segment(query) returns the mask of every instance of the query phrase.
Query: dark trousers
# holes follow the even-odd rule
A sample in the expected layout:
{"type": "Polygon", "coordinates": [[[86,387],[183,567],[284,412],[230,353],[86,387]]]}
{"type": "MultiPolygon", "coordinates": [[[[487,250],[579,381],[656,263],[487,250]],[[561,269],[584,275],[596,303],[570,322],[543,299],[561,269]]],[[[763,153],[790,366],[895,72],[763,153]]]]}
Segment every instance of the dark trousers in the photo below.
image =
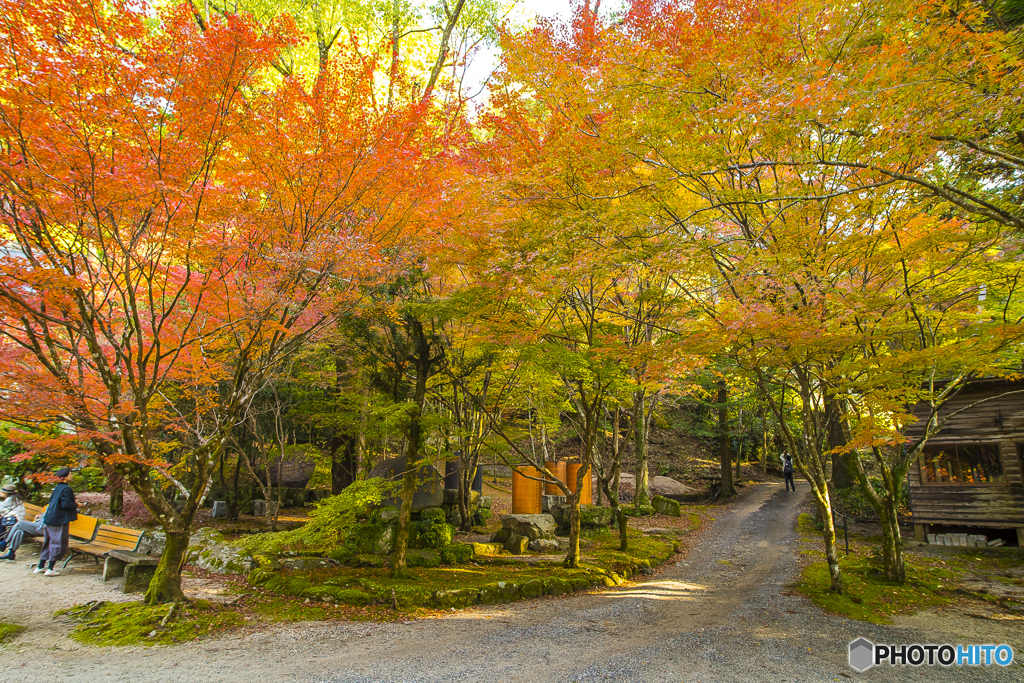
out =
{"type": "Polygon", "coordinates": [[[791,487],[793,492],[797,491],[795,490],[795,484],[792,472],[785,472],[784,475],[786,486],[786,491],[789,492],[791,487]]]}

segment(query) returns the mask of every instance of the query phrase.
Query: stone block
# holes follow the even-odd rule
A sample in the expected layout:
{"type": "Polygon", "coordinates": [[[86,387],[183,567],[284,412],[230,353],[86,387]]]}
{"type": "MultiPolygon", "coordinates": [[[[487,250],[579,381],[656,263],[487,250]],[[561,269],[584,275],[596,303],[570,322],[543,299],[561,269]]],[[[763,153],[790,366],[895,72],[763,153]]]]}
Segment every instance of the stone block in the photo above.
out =
{"type": "Polygon", "coordinates": [[[551,512],[551,507],[554,505],[565,505],[565,496],[551,496],[545,495],[540,497],[540,509],[544,512],[551,512]]]}
{"type": "Polygon", "coordinates": [[[677,517],[681,517],[681,507],[679,502],[659,495],[654,497],[652,501],[653,506],[657,512],[661,515],[677,517]]]}
{"type": "Polygon", "coordinates": [[[526,537],[530,540],[542,538],[553,539],[556,531],[556,523],[553,517],[547,514],[513,514],[502,516],[502,523],[503,529],[508,529],[514,534],[526,537]]]}
{"type": "Polygon", "coordinates": [[[544,539],[536,539],[529,542],[529,548],[531,551],[541,553],[556,553],[559,549],[559,545],[556,540],[544,539]]]}
{"type": "MultiPolygon", "coordinates": [[[[412,503],[412,511],[417,512],[429,507],[440,507],[444,502],[443,478],[433,465],[426,463],[419,466],[416,470],[416,488],[414,492],[412,503]]],[[[379,477],[395,482],[402,481],[406,468],[406,456],[400,456],[385,460],[374,466],[369,475],[370,478],[379,477]]],[[[400,507],[401,503],[401,491],[396,491],[393,495],[380,502],[384,506],[400,507]]]]}
{"type": "Polygon", "coordinates": [[[215,519],[227,519],[228,515],[228,507],[226,501],[214,501],[213,504],[211,516],[215,519]]]}
{"type": "Polygon", "coordinates": [[[109,579],[118,578],[124,575],[127,563],[116,558],[108,556],[105,560],[102,576],[102,581],[106,583],[109,579]]]}
{"type": "Polygon", "coordinates": [[[928,544],[933,545],[935,545],[936,541],[936,534],[932,533],[933,534],[927,534],[927,536],[926,536],[928,544]]]}
{"type": "Polygon", "coordinates": [[[522,555],[527,552],[530,540],[528,537],[522,536],[514,533],[504,544],[504,549],[514,555],[522,555]]]}
{"type": "Polygon", "coordinates": [[[123,592],[128,593],[140,593],[146,591],[156,571],[156,565],[126,565],[124,572],[124,583],[123,592]]]}

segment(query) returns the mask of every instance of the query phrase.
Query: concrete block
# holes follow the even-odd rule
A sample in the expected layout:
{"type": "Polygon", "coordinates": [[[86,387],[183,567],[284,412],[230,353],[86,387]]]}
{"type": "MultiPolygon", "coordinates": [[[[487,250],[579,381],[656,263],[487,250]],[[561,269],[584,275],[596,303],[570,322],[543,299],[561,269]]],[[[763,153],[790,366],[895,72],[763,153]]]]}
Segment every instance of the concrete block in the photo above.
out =
{"type": "Polygon", "coordinates": [[[228,509],[226,501],[214,501],[213,504],[211,517],[215,519],[226,519],[228,515],[228,509]]]}
{"type": "Polygon", "coordinates": [[[123,592],[128,593],[136,593],[145,592],[148,588],[150,582],[155,574],[156,566],[129,565],[125,568],[124,575],[124,585],[123,592]]]}
{"type": "Polygon", "coordinates": [[[927,536],[926,536],[928,544],[933,545],[937,544],[936,543],[936,534],[927,534],[927,536]]]}

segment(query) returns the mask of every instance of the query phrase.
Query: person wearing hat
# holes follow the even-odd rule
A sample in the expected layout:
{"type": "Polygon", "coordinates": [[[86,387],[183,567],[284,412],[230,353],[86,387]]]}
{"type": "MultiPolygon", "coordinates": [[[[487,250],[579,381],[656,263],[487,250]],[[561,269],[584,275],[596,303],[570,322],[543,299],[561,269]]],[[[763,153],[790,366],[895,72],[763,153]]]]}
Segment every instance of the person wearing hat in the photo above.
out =
{"type": "Polygon", "coordinates": [[[24,519],[25,512],[24,503],[14,484],[7,484],[0,487],[0,551],[6,548],[6,538],[10,527],[24,519]]]}
{"type": "Polygon", "coordinates": [[[23,519],[25,514],[24,502],[17,490],[15,484],[5,484],[0,489],[0,518],[6,518],[10,516],[15,516],[19,521],[23,519]]]}
{"type": "Polygon", "coordinates": [[[42,522],[44,526],[43,532],[42,549],[38,566],[34,569],[34,573],[43,573],[46,577],[59,576],[59,572],[54,569],[55,563],[67,552],[69,539],[69,524],[77,519],[77,503],[73,492],[66,482],[70,475],[70,469],[65,467],[57,471],[55,475],[59,482],[53,491],[43,516],[42,522]]]}

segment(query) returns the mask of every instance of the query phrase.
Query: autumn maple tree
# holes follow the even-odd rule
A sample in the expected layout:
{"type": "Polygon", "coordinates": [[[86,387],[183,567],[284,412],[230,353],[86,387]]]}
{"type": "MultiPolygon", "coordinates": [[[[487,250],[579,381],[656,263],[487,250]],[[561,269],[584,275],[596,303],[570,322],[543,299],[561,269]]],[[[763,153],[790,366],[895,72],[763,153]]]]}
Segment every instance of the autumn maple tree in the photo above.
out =
{"type": "Polygon", "coordinates": [[[403,197],[417,195],[418,184],[401,169],[415,169],[417,154],[405,127],[422,111],[415,106],[373,110],[373,70],[358,58],[336,60],[312,87],[296,79],[273,80],[269,64],[295,38],[286,20],[261,27],[243,17],[225,16],[200,27],[184,8],[157,10],[125,2],[99,11],[89,3],[64,0],[47,4],[5,4],[4,78],[0,102],[3,143],[3,359],[6,418],[19,423],[60,423],[67,437],[34,444],[35,450],[68,457],[84,441],[128,480],[167,533],[167,545],[146,598],[151,602],[182,600],[180,574],[192,521],[210,482],[211,467],[269,370],[334,317],[378,250],[404,236],[409,214],[403,197]],[[185,496],[183,507],[170,504],[177,491],[185,496]]]}

